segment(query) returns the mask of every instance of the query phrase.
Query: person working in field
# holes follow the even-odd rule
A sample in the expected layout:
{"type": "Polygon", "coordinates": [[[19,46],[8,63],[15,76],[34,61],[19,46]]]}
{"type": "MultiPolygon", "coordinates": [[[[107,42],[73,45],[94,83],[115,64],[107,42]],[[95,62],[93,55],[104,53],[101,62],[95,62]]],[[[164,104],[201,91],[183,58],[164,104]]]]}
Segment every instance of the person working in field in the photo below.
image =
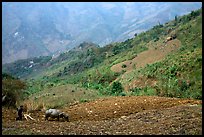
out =
{"type": "Polygon", "coordinates": [[[20,108],[17,108],[18,116],[16,119],[17,120],[22,120],[23,114],[22,115],[23,111],[23,106],[20,106],[20,108]]]}

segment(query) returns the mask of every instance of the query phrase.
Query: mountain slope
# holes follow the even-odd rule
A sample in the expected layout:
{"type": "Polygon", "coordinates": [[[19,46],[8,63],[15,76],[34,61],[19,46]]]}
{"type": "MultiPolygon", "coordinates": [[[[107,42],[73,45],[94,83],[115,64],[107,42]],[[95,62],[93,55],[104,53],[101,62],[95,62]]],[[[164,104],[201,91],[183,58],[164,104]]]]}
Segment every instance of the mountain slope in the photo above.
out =
{"type": "Polygon", "coordinates": [[[152,3],[148,2],[143,3],[137,2],[139,3],[100,2],[95,3],[87,2],[76,3],[72,2],[68,3],[49,2],[43,3],[17,3],[19,2],[8,3],[4,2],[2,8],[2,45],[3,63],[12,62],[19,59],[24,59],[32,57],[50,55],[69,50],[78,45],[84,41],[92,42],[102,46],[115,41],[121,41],[133,37],[135,33],[139,33],[148,29],[157,24],[166,22],[172,19],[176,16],[179,16],[190,12],[201,7],[201,3],[184,2],[178,3],[171,3],[156,2],[152,3]]]}
{"type": "MultiPolygon", "coordinates": [[[[3,71],[15,76],[24,79],[28,79],[29,87],[28,92],[31,91],[32,93],[37,92],[50,87],[50,85],[55,86],[63,85],[68,83],[73,84],[87,88],[97,89],[100,94],[111,95],[111,94],[118,95],[118,93],[114,93],[115,89],[111,86],[116,82],[122,83],[123,89],[117,91],[124,91],[130,94],[142,95],[142,94],[177,97],[202,99],[202,75],[201,77],[202,69],[202,10],[200,9],[187,15],[179,17],[163,25],[156,25],[151,29],[123,42],[117,42],[101,47],[92,43],[83,43],[68,52],[61,54],[55,58],[51,57],[43,57],[32,59],[27,59],[8,64],[3,65],[3,71]],[[110,70],[115,66],[120,71],[110,70]],[[168,41],[166,39],[171,36],[172,40],[168,41]],[[152,55],[156,55],[153,58],[152,55]]],[[[119,94],[124,95],[127,93],[121,93],[119,94]]]]}
{"type": "MultiPolygon", "coordinates": [[[[123,42],[117,42],[101,47],[93,43],[84,42],[75,48],[58,56],[50,56],[26,59],[3,65],[2,75],[2,81],[6,78],[13,78],[3,71],[26,80],[27,87],[23,92],[30,96],[25,96],[26,100],[21,99],[15,104],[19,105],[23,104],[28,112],[35,120],[30,120],[16,121],[16,109],[2,107],[2,134],[24,134],[28,135],[32,134],[65,135],[91,135],[95,134],[110,135],[192,135],[202,135],[202,33],[202,8],[184,16],[178,17],[167,23],[157,25],[145,32],[134,36],[134,38],[128,39],[123,42]],[[55,119],[44,120],[44,111],[49,108],[56,108],[64,112],[69,115],[69,122],[66,122],[62,119],[55,121],[55,119]],[[117,66],[116,70],[112,69],[117,66]]],[[[15,91],[12,86],[16,85],[11,82],[9,87],[10,91],[15,91]]],[[[6,92],[8,88],[3,86],[6,92]]]]}

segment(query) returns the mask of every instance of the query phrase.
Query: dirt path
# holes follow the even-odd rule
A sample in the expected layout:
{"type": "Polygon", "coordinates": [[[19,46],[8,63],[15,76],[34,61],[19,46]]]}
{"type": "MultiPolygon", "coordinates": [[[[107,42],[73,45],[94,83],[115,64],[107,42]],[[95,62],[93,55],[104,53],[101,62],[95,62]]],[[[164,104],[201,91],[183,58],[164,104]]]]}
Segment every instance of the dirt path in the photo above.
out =
{"type": "Polygon", "coordinates": [[[90,102],[83,103],[68,107],[62,109],[69,114],[70,118],[70,122],[44,121],[43,112],[39,111],[30,115],[36,119],[36,121],[15,121],[16,111],[11,109],[10,110],[3,108],[2,121],[2,134],[50,134],[48,135],[56,134],[202,134],[202,101],[185,99],[170,98],[151,96],[132,96],[130,97],[126,96],[124,97],[112,97],[104,99],[98,99],[94,101],[90,102]]]}

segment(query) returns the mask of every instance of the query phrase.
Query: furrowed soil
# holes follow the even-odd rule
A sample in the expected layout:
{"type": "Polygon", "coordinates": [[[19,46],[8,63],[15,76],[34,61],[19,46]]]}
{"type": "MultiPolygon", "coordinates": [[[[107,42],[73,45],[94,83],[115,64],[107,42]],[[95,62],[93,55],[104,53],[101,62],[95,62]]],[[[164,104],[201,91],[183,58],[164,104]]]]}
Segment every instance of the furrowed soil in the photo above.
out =
{"type": "Polygon", "coordinates": [[[152,96],[125,96],[121,97],[111,97],[103,99],[97,99],[93,101],[82,103],[77,104],[60,109],[69,115],[69,122],[53,120],[45,121],[44,118],[44,111],[36,111],[30,114],[36,121],[30,120],[17,121],[15,120],[17,113],[15,109],[2,108],[2,134],[5,135],[16,135],[14,134],[23,135],[24,134],[29,135],[33,134],[38,135],[42,134],[45,135],[113,135],[119,134],[120,135],[127,135],[131,134],[138,135],[153,135],[151,134],[158,135],[160,134],[165,135],[172,135],[176,134],[183,135],[202,135],[202,101],[200,100],[183,99],[152,96]]]}

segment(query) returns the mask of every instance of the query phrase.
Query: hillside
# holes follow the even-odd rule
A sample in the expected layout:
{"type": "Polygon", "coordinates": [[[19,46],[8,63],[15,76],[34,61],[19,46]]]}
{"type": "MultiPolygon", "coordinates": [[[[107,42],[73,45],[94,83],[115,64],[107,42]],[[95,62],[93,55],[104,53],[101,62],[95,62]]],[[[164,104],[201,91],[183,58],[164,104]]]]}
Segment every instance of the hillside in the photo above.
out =
{"type": "Polygon", "coordinates": [[[97,134],[107,135],[202,135],[202,31],[202,8],[180,17],[177,17],[173,20],[164,24],[159,24],[144,32],[122,42],[115,42],[102,47],[96,44],[89,42],[84,42],[75,48],[58,56],[44,56],[16,61],[16,62],[3,65],[2,80],[4,82],[10,78],[17,77],[26,83],[26,88],[23,90],[17,90],[16,84],[10,82],[1,90],[11,93],[18,91],[16,103],[17,106],[22,105],[26,108],[26,113],[30,113],[35,120],[14,121],[17,114],[16,109],[4,107],[2,109],[2,135],[20,135],[24,134],[29,135],[33,134],[38,135],[99,135],[97,134]],[[44,111],[50,108],[56,108],[63,111],[69,115],[69,122],[49,120],[44,122],[44,111]]]}
{"type": "Polygon", "coordinates": [[[33,57],[55,55],[72,49],[84,41],[93,42],[101,46],[104,46],[111,42],[122,41],[133,37],[135,33],[139,33],[147,30],[160,22],[162,24],[172,19],[176,16],[180,16],[188,13],[201,7],[202,3],[196,2],[183,2],[175,3],[155,2],[151,3],[147,2],[142,3],[124,2],[123,3],[117,2],[75,2],[77,3],[71,2],[67,3],[55,2],[56,3],[48,2],[41,3],[35,2],[32,3],[28,2],[14,2],[10,3],[4,2],[2,5],[2,52],[3,64],[13,62],[20,59],[25,59],[33,57]]]}
{"type": "Polygon", "coordinates": [[[55,57],[43,57],[16,61],[18,62],[3,65],[3,71],[20,78],[27,79],[28,83],[33,86],[29,90],[33,92],[38,92],[51,86],[63,85],[69,83],[88,88],[96,89],[105,94],[109,94],[112,82],[119,80],[122,84],[126,91],[142,90],[150,86],[150,90],[159,92],[158,95],[170,96],[164,92],[169,92],[167,88],[164,87],[164,85],[168,86],[173,84],[176,91],[183,90],[183,85],[187,91],[198,89],[193,97],[194,98],[200,98],[202,79],[200,75],[202,71],[201,67],[202,63],[202,17],[201,10],[197,11],[193,11],[188,15],[177,17],[177,19],[163,25],[157,25],[149,30],[123,42],[113,43],[101,48],[96,44],[84,42],[74,49],[55,57]],[[156,84],[151,85],[143,84],[140,88],[136,84],[139,79],[150,81],[157,81],[156,84]],[[175,39],[165,42],[167,37],[172,35],[176,35],[175,39]],[[142,89],[134,89],[136,87],[142,89]],[[172,83],[170,83],[169,78],[172,83]]]}

